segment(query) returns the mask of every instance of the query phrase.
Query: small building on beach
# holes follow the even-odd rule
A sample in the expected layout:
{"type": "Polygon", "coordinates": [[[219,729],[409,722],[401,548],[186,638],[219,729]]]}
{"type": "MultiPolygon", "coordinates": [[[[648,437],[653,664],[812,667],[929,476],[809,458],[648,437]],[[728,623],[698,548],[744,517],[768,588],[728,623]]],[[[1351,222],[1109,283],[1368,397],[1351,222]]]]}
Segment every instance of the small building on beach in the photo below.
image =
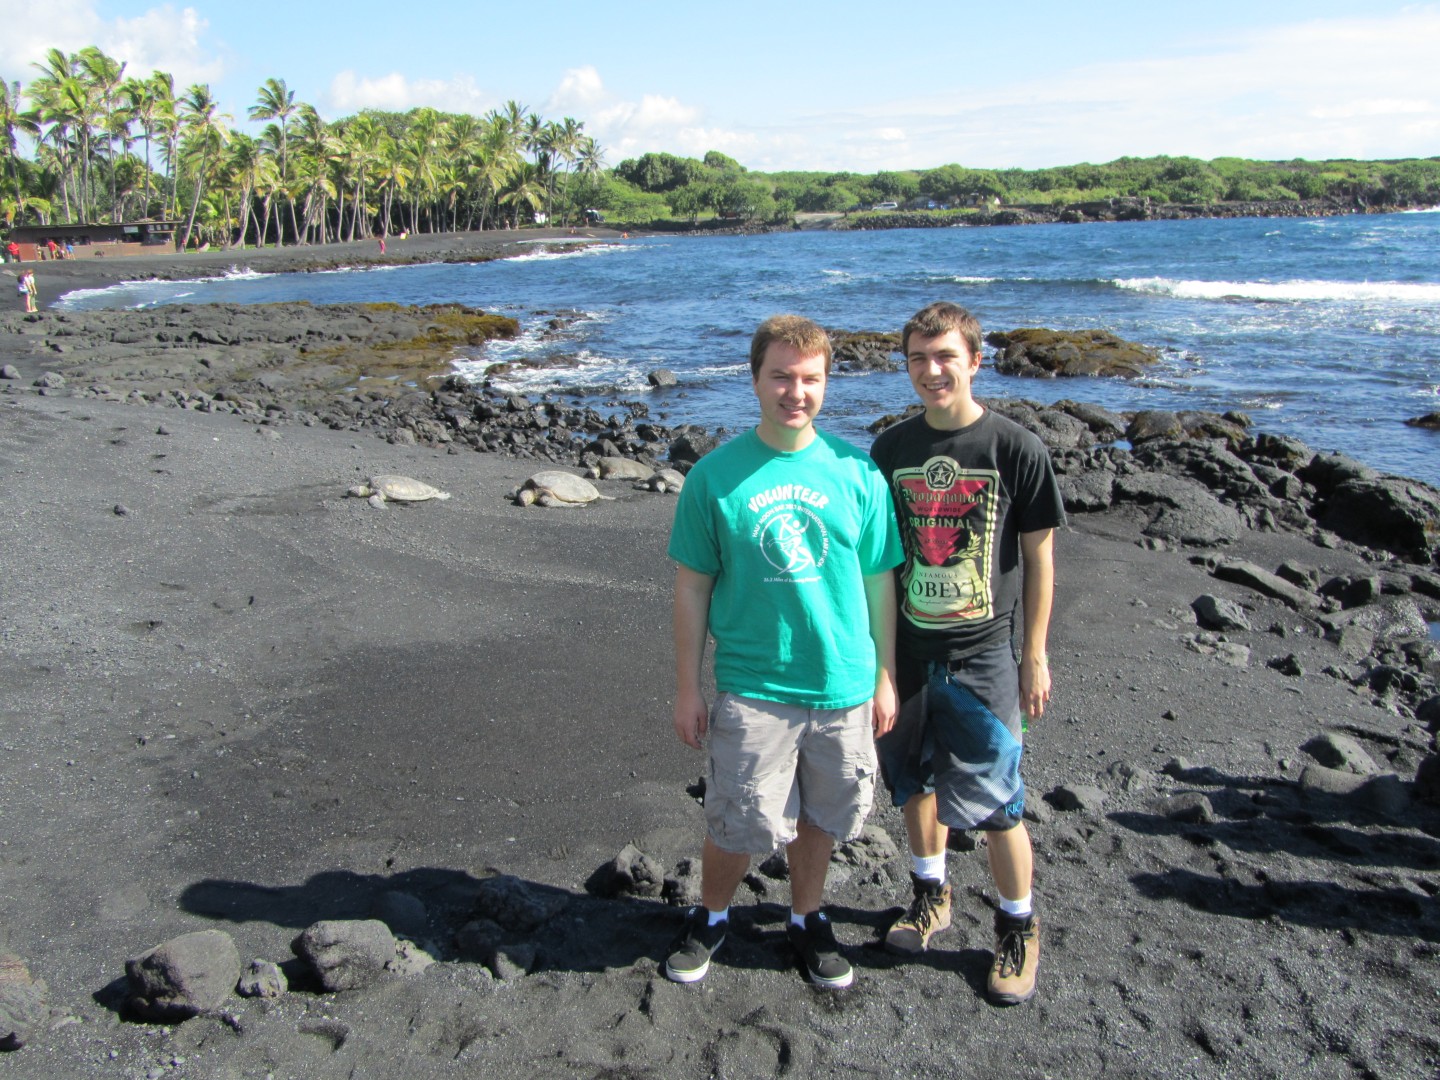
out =
{"type": "Polygon", "coordinates": [[[18,225],[11,228],[9,235],[20,247],[22,259],[28,261],[39,260],[48,254],[47,241],[53,240],[62,250],[67,242],[73,246],[76,257],[135,254],[152,251],[159,246],[173,246],[175,234],[182,222],[148,220],[136,222],[53,225],[18,225]]]}

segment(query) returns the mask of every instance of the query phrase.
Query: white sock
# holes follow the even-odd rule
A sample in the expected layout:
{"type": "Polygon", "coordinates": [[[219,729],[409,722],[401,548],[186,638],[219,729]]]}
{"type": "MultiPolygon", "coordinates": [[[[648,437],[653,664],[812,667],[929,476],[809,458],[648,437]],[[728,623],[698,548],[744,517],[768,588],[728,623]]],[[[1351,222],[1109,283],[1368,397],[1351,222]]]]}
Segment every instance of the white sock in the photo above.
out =
{"type": "Polygon", "coordinates": [[[920,856],[912,854],[912,868],[916,877],[931,882],[943,883],[946,879],[946,855],[943,851],[939,854],[931,856],[920,856]]]}
{"type": "Polygon", "coordinates": [[[792,908],[790,915],[791,924],[804,930],[806,916],[798,913],[792,908]]]}
{"type": "Polygon", "coordinates": [[[707,908],[708,923],[711,927],[728,920],[729,905],[720,911],[711,911],[707,908]]]}
{"type": "Polygon", "coordinates": [[[1017,900],[1010,900],[1003,897],[998,898],[1000,910],[1009,916],[1016,918],[1027,918],[1032,912],[1032,894],[1027,892],[1023,897],[1017,900]]]}

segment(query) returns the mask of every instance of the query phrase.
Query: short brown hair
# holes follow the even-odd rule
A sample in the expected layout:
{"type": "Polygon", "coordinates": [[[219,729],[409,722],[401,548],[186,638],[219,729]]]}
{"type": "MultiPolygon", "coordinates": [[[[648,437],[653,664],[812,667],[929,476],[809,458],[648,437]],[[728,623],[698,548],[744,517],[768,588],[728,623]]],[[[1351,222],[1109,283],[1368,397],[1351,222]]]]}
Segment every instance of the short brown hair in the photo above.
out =
{"type": "Polygon", "coordinates": [[[774,342],[791,346],[804,356],[823,355],[826,374],[830,373],[832,358],[832,346],[826,331],[813,321],[797,315],[776,315],[765,320],[754,333],[750,348],[750,364],[753,380],[757,379],[768,347],[774,342]]]}
{"type": "Polygon", "coordinates": [[[957,331],[969,348],[972,357],[980,358],[982,345],[982,333],[979,320],[965,308],[949,302],[935,302],[916,313],[905,325],[902,332],[902,351],[908,359],[908,342],[912,333],[929,338],[940,336],[951,331],[957,331]]]}

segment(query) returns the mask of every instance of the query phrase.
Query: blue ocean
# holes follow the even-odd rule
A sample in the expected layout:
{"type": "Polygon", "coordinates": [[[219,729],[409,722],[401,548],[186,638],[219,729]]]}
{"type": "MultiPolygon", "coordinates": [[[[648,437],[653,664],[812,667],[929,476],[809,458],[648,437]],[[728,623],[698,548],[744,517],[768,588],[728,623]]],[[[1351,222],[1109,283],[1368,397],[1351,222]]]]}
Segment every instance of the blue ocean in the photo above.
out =
{"type": "MultiPolygon", "coordinates": [[[[1440,484],[1440,433],[1406,426],[1402,420],[1440,409],[1440,212],[1307,219],[1244,219],[628,239],[563,252],[541,242],[522,257],[476,264],[440,264],[292,275],[250,274],[240,252],[231,275],[206,281],[128,284],[66,297],[69,308],[123,307],[182,302],[456,302],[514,315],[524,331],[517,341],[493,343],[456,364],[475,378],[498,361],[513,365],[495,384],[527,394],[555,393],[597,404],[643,399],[655,420],[737,429],[754,422],[746,355],[753,326],[769,314],[793,310],[839,330],[897,330],[915,309],[944,298],[968,306],[989,330],[1036,326],[1064,329],[1102,328],[1163,350],[1162,362],[1144,380],[1017,378],[982,370],[976,393],[1049,403],[1069,397],[1120,410],[1150,408],[1246,411],[1258,429],[1299,438],[1317,450],[1342,452],[1386,471],[1440,484]],[[661,366],[677,372],[679,388],[650,390],[645,375],[661,366]]],[[[913,400],[904,372],[839,375],[831,382],[821,426],[868,446],[867,424],[913,400]]]]}

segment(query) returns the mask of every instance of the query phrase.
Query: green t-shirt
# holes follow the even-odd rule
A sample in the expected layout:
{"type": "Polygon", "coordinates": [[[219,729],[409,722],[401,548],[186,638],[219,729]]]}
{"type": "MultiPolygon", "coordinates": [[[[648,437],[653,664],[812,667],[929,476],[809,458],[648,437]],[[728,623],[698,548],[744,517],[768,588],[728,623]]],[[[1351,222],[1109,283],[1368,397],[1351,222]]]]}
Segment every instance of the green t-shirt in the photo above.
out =
{"type": "Polygon", "coordinates": [[[715,580],[709,613],[709,629],[716,641],[715,672],[720,691],[812,708],[849,708],[871,698],[877,676],[863,578],[894,568],[904,557],[884,477],[864,452],[822,432],[805,449],[789,454],[768,447],[752,429],[701,459],[687,477],[678,501],[669,547],[670,558],[715,580]]]}

